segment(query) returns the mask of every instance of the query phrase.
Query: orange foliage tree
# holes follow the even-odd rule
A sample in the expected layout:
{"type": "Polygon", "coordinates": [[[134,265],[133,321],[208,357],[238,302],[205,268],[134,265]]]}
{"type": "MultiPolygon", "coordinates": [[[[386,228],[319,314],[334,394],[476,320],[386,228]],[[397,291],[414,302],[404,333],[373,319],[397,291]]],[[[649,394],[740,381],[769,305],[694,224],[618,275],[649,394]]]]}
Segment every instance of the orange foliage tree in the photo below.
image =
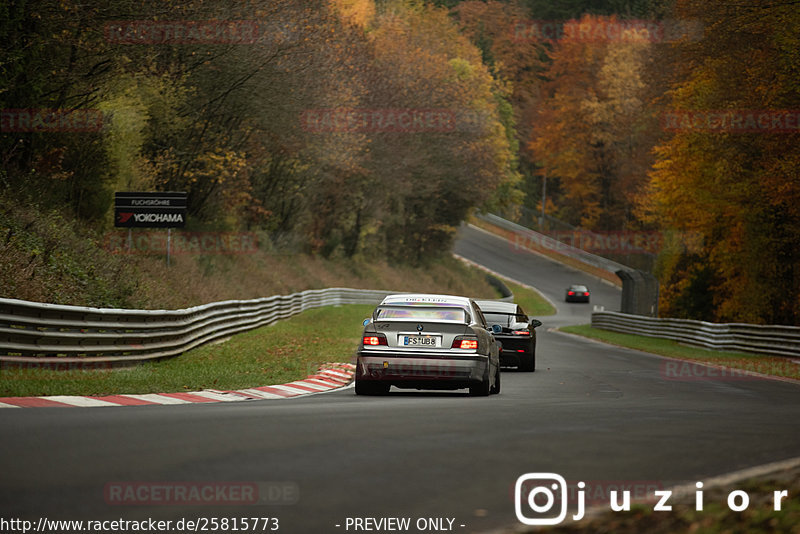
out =
{"type": "MultiPolygon", "coordinates": [[[[549,53],[551,63],[544,74],[547,79],[533,127],[529,146],[547,176],[558,180],[563,195],[558,200],[558,216],[592,230],[621,229],[637,224],[631,210],[644,181],[649,161],[647,126],[653,120],[644,99],[645,89],[644,72],[650,51],[650,43],[633,40],[607,41],[563,38],[555,41],[549,53]]],[[[617,22],[615,17],[585,15],[581,20],[569,23],[592,27],[599,27],[617,22]]]]}
{"type": "MultiPolygon", "coordinates": [[[[800,324],[800,132],[795,128],[742,128],[732,125],[710,129],[683,120],[670,128],[668,139],[657,146],[657,161],[650,175],[649,194],[642,199],[642,212],[666,231],[699,235],[703,245],[697,249],[670,248],[661,258],[662,314],[726,321],[791,324],[800,324]]],[[[679,42],[670,59],[674,67],[672,88],[668,94],[667,111],[702,112],[726,110],[730,112],[791,111],[796,115],[800,96],[797,74],[800,69],[800,13],[793,4],[755,0],[744,5],[707,3],[696,0],[684,0],[678,3],[678,16],[702,21],[706,32],[702,40],[679,42]]]]}

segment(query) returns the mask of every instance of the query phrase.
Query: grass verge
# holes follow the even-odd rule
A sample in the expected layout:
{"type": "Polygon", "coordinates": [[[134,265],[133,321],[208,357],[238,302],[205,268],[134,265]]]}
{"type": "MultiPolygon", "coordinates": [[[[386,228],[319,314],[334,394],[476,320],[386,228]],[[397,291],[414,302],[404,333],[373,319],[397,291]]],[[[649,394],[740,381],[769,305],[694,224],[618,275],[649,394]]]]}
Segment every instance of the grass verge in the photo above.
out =
{"type": "MultiPolygon", "coordinates": [[[[561,331],[575,334],[623,347],[639,350],[673,358],[698,362],[735,369],[739,369],[767,375],[784,377],[800,380],[800,365],[787,358],[755,355],[737,352],[717,351],[684,345],[672,340],[609,331],[592,327],[588,325],[561,327],[561,331]]],[[[675,372],[682,373],[675,378],[681,378],[683,372],[679,367],[675,372]]],[[[705,377],[711,379],[711,373],[705,377]]],[[[687,379],[693,378],[686,375],[687,379]]]]}
{"type": "MultiPolygon", "coordinates": [[[[156,362],[148,362],[129,368],[90,370],[4,369],[0,375],[0,396],[93,395],[99,396],[113,394],[175,392],[207,389],[230,390],[290,382],[313,374],[323,362],[351,362],[362,328],[361,321],[370,315],[374,307],[370,305],[345,305],[310,310],[284,321],[233,336],[225,342],[206,345],[187,352],[178,357],[156,362]]],[[[534,291],[511,284],[517,300],[531,316],[553,313],[550,304],[534,291]]]]}
{"type": "Polygon", "coordinates": [[[538,292],[519,285],[504,279],[504,282],[514,294],[514,301],[521,306],[528,316],[532,318],[542,316],[552,315],[556,313],[556,309],[538,292]]]}
{"type": "Polygon", "coordinates": [[[486,268],[472,261],[462,257],[458,257],[458,261],[463,267],[468,268],[470,272],[478,272],[483,271],[494,277],[499,279],[511,290],[514,295],[514,301],[521,306],[526,313],[532,317],[538,316],[553,315],[557,312],[556,308],[538,291],[534,288],[530,286],[524,286],[514,282],[510,279],[486,268]]]}
{"type": "Polygon", "coordinates": [[[41,369],[4,369],[0,375],[0,396],[87,395],[105,395],[109,394],[175,392],[208,389],[228,390],[282,383],[304,378],[317,370],[320,364],[327,362],[349,362],[356,349],[364,318],[370,315],[374,307],[370,305],[344,305],[310,310],[284,321],[233,336],[226,342],[202,346],[177,357],[157,362],[148,362],[135,367],[106,370],[80,370],[60,371],[41,369]]]}
{"type": "MultiPolygon", "coordinates": [[[[336,287],[459,294],[482,298],[496,298],[497,293],[480,270],[471,268],[446,254],[417,267],[360,255],[350,258],[335,254],[327,258],[303,253],[300,244],[283,243],[264,232],[255,232],[257,246],[237,254],[194,252],[174,255],[168,269],[163,254],[143,249],[124,255],[109,245],[117,239],[124,239],[125,233],[110,229],[110,220],[91,224],[73,219],[59,211],[41,209],[33,202],[22,202],[0,191],[0,297],[68,305],[146,309],[175,309],[232,299],[248,299],[292,293],[309,289],[336,287]]],[[[185,232],[175,230],[172,239],[178,239],[185,232]]],[[[187,228],[186,231],[200,231],[204,228],[187,228]]],[[[141,234],[133,230],[134,241],[141,234]]]]}

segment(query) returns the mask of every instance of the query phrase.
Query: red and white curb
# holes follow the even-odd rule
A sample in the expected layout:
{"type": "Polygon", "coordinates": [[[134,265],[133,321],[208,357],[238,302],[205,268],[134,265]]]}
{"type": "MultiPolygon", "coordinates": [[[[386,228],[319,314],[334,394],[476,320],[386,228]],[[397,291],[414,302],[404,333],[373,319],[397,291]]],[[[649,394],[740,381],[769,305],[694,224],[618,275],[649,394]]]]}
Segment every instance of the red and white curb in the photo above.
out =
{"type": "Polygon", "coordinates": [[[322,366],[317,373],[301,380],[285,384],[256,387],[233,391],[206,390],[189,392],[146,394],[121,394],[98,397],[84,396],[0,397],[0,408],[39,407],[98,407],[148,405],[170,405],[200,403],[229,402],[270,399],[282,399],[302,396],[329,391],[347,386],[351,382],[355,367],[352,363],[330,363],[322,366]]]}

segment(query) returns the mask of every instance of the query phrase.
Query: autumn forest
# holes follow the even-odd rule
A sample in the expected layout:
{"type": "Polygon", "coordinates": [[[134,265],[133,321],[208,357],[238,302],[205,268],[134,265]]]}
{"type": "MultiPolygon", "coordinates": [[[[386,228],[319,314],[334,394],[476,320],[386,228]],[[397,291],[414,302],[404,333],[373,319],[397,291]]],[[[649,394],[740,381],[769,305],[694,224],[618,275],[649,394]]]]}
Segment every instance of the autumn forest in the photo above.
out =
{"type": "Polygon", "coordinates": [[[114,191],[188,191],[190,230],[259,230],[276,245],[326,257],[383,257],[400,264],[421,265],[449,251],[459,225],[475,210],[509,213],[542,210],[542,180],[547,177],[546,213],[566,223],[591,231],[649,231],[665,236],[654,270],[661,284],[661,315],[721,321],[800,325],[800,10],[792,0],[508,0],[355,0],[135,1],[0,1],[0,189],[1,205],[25,204],[61,213],[100,233],[112,226],[114,191]]]}

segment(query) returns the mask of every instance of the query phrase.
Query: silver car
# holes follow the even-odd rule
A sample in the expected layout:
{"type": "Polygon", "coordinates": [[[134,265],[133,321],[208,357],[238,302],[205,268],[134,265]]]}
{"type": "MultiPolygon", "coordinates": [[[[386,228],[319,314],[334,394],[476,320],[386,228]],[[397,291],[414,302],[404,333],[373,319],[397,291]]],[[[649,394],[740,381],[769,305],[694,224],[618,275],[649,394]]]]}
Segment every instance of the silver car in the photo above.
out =
{"type": "Polygon", "coordinates": [[[480,309],[472,299],[457,296],[422,294],[399,294],[386,297],[374,311],[372,317],[364,321],[365,326],[358,350],[355,384],[356,395],[375,395],[388,393],[391,386],[416,389],[453,389],[468,388],[471,395],[484,396],[500,391],[499,344],[489,329],[480,309]]]}

